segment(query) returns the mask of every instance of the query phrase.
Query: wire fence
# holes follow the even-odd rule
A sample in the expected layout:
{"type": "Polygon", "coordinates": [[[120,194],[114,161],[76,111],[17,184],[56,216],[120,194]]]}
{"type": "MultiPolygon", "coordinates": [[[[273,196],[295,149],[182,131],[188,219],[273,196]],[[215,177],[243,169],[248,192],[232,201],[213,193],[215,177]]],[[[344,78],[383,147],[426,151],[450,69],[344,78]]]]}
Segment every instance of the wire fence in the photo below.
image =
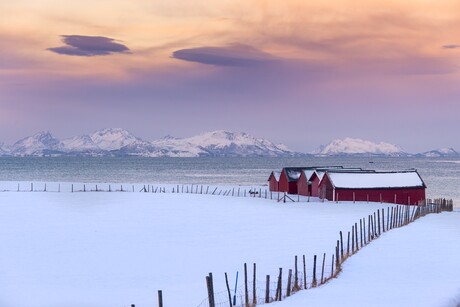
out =
{"type": "Polygon", "coordinates": [[[387,231],[405,226],[428,214],[453,211],[453,200],[443,198],[422,200],[417,206],[399,205],[380,209],[354,223],[349,231],[345,232],[340,231],[338,239],[335,243],[335,253],[328,255],[324,253],[320,255],[314,255],[310,270],[304,254],[301,259],[294,255],[294,267],[286,271],[279,267],[279,275],[272,279],[271,275],[266,275],[266,280],[262,281],[256,278],[256,263],[253,264],[253,278],[248,274],[247,263],[244,264],[244,282],[236,290],[229,287],[227,276],[225,272],[227,291],[214,292],[213,285],[213,277],[211,273],[206,277],[208,296],[196,307],[214,307],[218,306],[239,307],[249,307],[280,301],[302,290],[318,287],[325,284],[330,280],[337,277],[341,271],[343,263],[350,257],[387,231]]]}

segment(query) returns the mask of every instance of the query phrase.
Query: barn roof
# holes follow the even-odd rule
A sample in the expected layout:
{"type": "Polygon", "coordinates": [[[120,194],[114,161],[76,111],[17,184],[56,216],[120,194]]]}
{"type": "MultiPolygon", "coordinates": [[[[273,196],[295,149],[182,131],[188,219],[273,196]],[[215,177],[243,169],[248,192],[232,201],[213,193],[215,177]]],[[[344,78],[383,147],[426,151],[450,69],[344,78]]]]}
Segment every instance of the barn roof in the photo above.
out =
{"type": "Polygon", "coordinates": [[[281,175],[281,172],[273,171],[272,172],[270,175],[268,180],[270,180],[270,179],[273,175],[275,179],[278,183],[281,175]]]}
{"type": "Polygon", "coordinates": [[[288,182],[297,182],[300,177],[301,173],[304,169],[309,169],[307,168],[303,168],[289,167],[285,167],[284,170],[288,180],[288,182]]]}
{"type": "Polygon", "coordinates": [[[420,176],[416,170],[411,170],[409,171],[377,172],[367,171],[359,171],[349,172],[343,171],[339,172],[333,171],[328,171],[327,173],[332,183],[335,188],[352,189],[390,188],[426,187],[420,176]]]}

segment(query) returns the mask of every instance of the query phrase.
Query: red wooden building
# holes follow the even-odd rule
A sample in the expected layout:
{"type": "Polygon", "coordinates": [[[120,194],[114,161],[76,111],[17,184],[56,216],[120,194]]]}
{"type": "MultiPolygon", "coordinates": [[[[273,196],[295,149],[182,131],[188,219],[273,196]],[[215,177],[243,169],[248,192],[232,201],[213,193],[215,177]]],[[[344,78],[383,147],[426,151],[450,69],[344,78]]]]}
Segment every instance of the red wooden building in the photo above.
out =
{"type": "Polygon", "coordinates": [[[269,185],[269,190],[274,192],[278,192],[279,190],[279,182],[281,173],[280,172],[272,171],[268,179],[269,185]]]}
{"type": "Polygon", "coordinates": [[[420,201],[425,199],[425,192],[426,186],[422,179],[416,170],[411,170],[407,171],[383,172],[363,171],[359,172],[335,171],[327,171],[320,183],[320,197],[332,201],[359,201],[382,202],[393,203],[407,205],[416,205],[420,201]]]}
{"type": "Polygon", "coordinates": [[[305,168],[293,167],[287,167],[282,169],[282,171],[280,175],[278,188],[279,187],[279,192],[286,192],[289,194],[297,194],[298,191],[297,187],[297,183],[300,177],[301,173],[305,168]]]}

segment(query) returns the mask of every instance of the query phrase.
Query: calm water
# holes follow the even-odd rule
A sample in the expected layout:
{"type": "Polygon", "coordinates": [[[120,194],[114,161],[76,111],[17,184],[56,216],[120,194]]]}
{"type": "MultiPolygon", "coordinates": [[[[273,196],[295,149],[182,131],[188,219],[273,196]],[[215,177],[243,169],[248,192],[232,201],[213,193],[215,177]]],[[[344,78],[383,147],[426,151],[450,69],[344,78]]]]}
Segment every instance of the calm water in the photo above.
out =
{"type": "Polygon", "coordinates": [[[147,183],[181,183],[253,185],[265,184],[271,170],[278,170],[285,166],[341,165],[349,167],[357,167],[386,170],[414,168],[418,170],[428,187],[427,193],[429,197],[443,196],[456,199],[456,206],[460,205],[460,159],[432,158],[359,158],[355,157],[339,158],[334,157],[314,158],[150,158],[128,157],[119,158],[61,157],[45,158],[25,157],[21,158],[13,157],[0,157],[0,181],[108,182],[147,183]]]}

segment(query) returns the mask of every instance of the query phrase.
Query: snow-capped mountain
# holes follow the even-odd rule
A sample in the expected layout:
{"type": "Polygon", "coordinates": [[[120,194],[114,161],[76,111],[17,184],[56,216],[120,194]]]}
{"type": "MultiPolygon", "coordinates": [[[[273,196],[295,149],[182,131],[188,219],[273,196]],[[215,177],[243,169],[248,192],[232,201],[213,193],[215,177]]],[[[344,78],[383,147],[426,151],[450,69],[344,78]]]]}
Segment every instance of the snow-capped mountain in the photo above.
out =
{"type": "Polygon", "coordinates": [[[383,142],[377,143],[365,140],[360,139],[348,138],[343,139],[337,139],[330,142],[329,144],[321,146],[311,154],[322,156],[350,155],[379,155],[398,156],[402,156],[407,155],[401,148],[395,145],[383,142]]]}
{"type": "Polygon", "coordinates": [[[81,152],[97,152],[101,151],[101,148],[97,145],[96,144],[89,135],[83,135],[81,136],[73,137],[62,141],[62,144],[66,152],[74,152],[72,151],[81,152]]]}
{"type": "Polygon", "coordinates": [[[303,154],[294,152],[283,145],[277,145],[267,140],[253,137],[245,133],[236,133],[224,131],[214,131],[183,139],[168,136],[151,142],[140,139],[126,130],[118,128],[100,130],[88,135],[84,135],[66,139],[61,141],[52,136],[49,132],[42,132],[30,137],[25,138],[15,143],[10,150],[0,151],[0,155],[29,156],[67,155],[98,156],[132,156],[155,157],[187,157],[220,156],[298,156],[303,154]]]}
{"type": "Polygon", "coordinates": [[[236,133],[220,130],[218,131],[204,133],[190,138],[182,139],[186,142],[200,148],[205,152],[200,155],[219,156],[293,156],[295,153],[283,145],[279,146],[265,139],[256,138],[245,133],[236,133]]]}
{"type": "Polygon", "coordinates": [[[93,133],[89,136],[91,139],[100,149],[108,151],[121,149],[123,147],[133,143],[137,141],[142,141],[136,137],[128,131],[120,128],[107,128],[109,129],[104,129],[93,133]]]}
{"type": "Polygon", "coordinates": [[[0,143],[0,156],[7,155],[9,154],[10,150],[4,143],[0,143]]]}
{"type": "Polygon", "coordinates": [[[442,149],[437,149],[429,151],[419,154],[420,156],[429,157],[459,157],[460,155],[459,153],[452,148],[440,148],[442,149]]]}
{"type": "Polygon", "coordinates": [[[17,156],[38,156],[60,154],[62,149],[62,143],[56,138],[48,131],[43,131],[31,136],[22,139],[13,144],[11,151],[11,154],[17,156]]]}

